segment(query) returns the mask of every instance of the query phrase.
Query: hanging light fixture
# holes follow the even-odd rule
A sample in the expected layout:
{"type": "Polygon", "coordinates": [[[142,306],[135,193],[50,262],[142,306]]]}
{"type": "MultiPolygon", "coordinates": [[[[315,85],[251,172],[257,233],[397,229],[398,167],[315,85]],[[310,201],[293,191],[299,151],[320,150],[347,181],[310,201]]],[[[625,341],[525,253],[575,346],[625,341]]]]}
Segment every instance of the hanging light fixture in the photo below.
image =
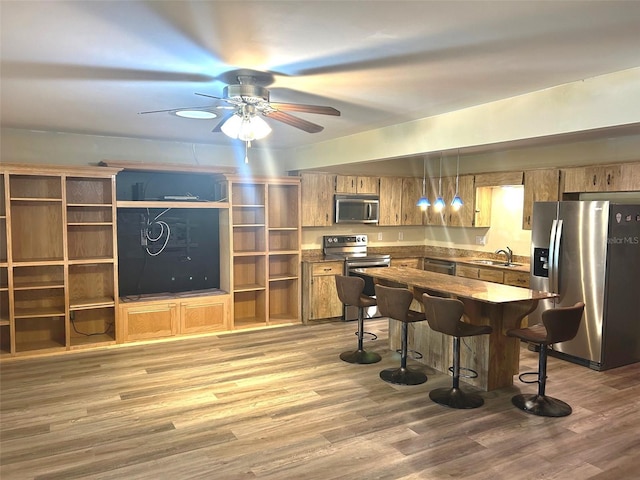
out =
{"type": "Polygon", "coordinates": [[[457,155],[456,178],[456,187],[455,194],[452,200],[451,205],[454,211],[458,211],[464,204],[462,200],[459,195],[459,150],[458,148],[457,155]]]}
{"type": "Polygon", "coordinates": [[[431,205],[426,195],[426,156],[423,160],[423,174],[422,191],[422,195],[417,202],[415,206],[419,207],[422,211],[426,211],[427,207],[431,205]]]}
{"type": "Polygon", "coordinates": [[[266,137],[272,130],[265,120],[256,114],[256,108],[252,105],[243,105],[242,108],[229,118],[221,127],[222,132],[231,138],[248,142],[266,137]]]}
{"type": "Polygon", "coordinates": [[[445,207],[446,205],[443,198],[441,193],[442,173],[442,152],[440,155],[440,173],[439,177],[438,196],[435,201],[434,206],[434,207],[437,212],[441,212],[445,207]]]}

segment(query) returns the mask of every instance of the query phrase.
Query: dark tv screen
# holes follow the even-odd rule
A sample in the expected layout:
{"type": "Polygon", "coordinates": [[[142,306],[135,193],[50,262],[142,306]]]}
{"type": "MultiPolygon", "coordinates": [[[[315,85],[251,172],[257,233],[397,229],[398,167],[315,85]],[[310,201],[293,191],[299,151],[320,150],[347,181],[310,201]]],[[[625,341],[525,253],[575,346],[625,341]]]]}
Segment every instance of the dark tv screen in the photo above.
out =
{"type": "Polygon", "coordinates": [[[215,209],[166,208],[120,208],[117,215],[118,227],[119,290],[122,297],[128,297],[149,294],[182,292],[215,288],[220,287],[219,246],[219,211],[215,209]]]}

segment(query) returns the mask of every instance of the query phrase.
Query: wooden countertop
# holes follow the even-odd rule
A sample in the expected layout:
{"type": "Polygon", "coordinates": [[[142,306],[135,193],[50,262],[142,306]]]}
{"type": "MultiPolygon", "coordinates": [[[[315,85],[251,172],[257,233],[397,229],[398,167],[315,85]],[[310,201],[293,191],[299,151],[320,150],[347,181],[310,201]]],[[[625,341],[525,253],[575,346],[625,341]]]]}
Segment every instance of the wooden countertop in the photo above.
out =
{"type": "Polygon", "coordinates": [[[356,272],[375,278],[448,294],[483,302],[496,304],[555,298],[557,294],[478,280],[453,276],[405,267],[382,267],[378,268],[357,269],[356,272]]]}

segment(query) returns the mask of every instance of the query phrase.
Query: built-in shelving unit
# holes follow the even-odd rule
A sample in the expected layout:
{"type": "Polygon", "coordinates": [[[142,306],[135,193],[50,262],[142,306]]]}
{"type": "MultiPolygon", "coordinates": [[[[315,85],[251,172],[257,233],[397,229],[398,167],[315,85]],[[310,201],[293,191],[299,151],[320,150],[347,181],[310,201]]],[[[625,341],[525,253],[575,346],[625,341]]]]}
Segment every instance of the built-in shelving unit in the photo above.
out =
{"type": "Polygon", "coordinates": [[[301,229],[299,205],[300,201],[300,179],[295,177],[246,179],[236,176],[225,176],[231,203],[231,240],[232,260],[234,328],[250,328],[296,322],[300,321],[300,257],[301,229]]]}
{"type": "Polygon", "coordinates": [[[115,323],[117,303],[117,266],[115,224],[115,170],[107,168],[80,167],[66,168],[39,166],[6,165],[2,167],[2,190],[0,212],[2,243],[0,249],[0,315],[1,352],[4,356],[61,351],[83,346],[116,343],[115,323]]]}

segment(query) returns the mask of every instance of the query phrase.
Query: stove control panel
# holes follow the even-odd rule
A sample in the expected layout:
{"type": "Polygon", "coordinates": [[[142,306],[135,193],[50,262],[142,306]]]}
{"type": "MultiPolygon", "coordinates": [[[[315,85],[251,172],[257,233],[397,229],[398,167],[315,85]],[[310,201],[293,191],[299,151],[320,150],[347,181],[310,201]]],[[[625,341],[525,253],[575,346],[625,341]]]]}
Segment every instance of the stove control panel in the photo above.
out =
{"type": "Polygon", "coordinates": [[[333,247],[356,246],[367,246],[367,235],[360,234],[358,235],[335,235],[323,236],[323,247],[333,247]]]}

